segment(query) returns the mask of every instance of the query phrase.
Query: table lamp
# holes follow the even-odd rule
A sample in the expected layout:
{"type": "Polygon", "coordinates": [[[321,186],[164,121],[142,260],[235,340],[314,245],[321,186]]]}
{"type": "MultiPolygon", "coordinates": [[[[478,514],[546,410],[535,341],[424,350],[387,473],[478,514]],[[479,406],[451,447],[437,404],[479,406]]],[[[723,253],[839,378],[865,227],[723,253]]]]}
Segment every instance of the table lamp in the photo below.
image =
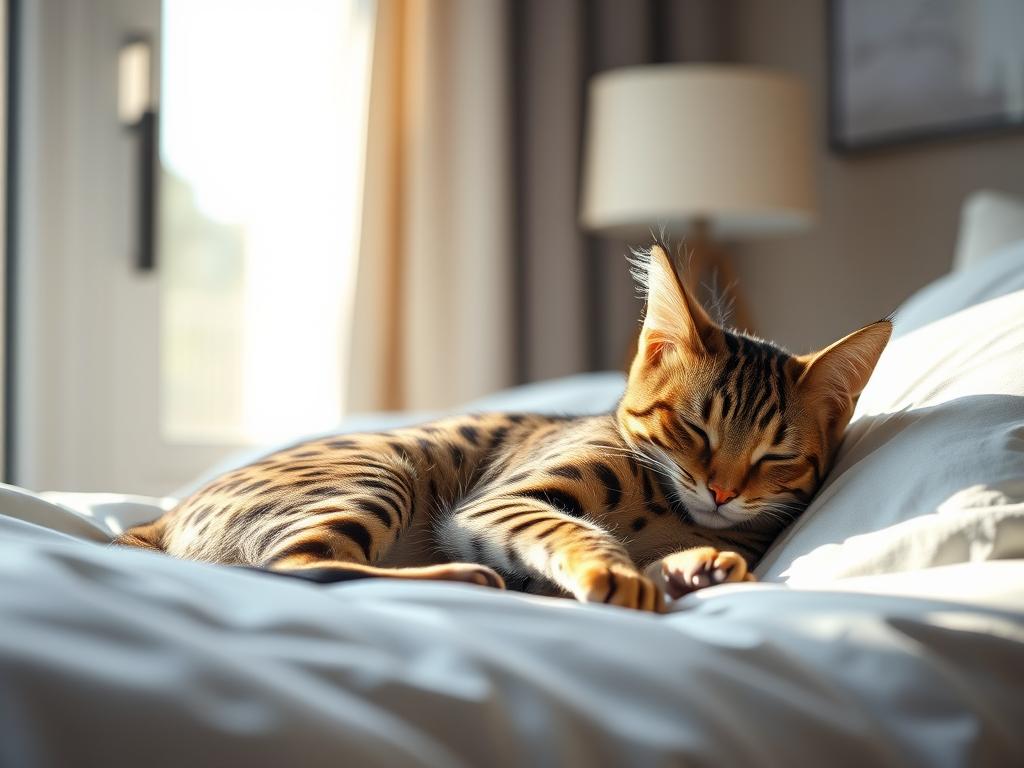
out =
{"type": "MultiPolygon", "coordinates": [[[[584,160],[581,223],[588,230],[636,241],[650,241],[652,233],[664,229],[672,239],[682,238],[688,259],[679,272],[695,294],[715,274],[721,286],[736,282],[720,241],[791,233],[809,227],[812,220],[811,128],[806,90],[795,77],[738,65],[675,64],[621,68],[600,74],[591,79],[584,160]]],[[[749,316],[738,285],[733,292],[735,326],[750,330],[749,316]]]]}

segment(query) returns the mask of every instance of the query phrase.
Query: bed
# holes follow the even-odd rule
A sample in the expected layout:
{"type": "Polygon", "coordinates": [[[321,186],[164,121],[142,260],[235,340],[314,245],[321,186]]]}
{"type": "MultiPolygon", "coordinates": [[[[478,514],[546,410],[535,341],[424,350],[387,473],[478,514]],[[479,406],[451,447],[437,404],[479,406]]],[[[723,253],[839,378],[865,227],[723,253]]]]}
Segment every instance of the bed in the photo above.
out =
{"type": "MultiPolygon", "coordinates": [[[[662,616],[456,584],[372,581],[329,586],[105,546],[112,535],[167,508],[174,500],[90,494],[38,494],[8,486],[0,490],[0,766],[130,765],[587,766],[610,765],[1024,765],[1024,274],[1024,239],[994,247],[910,299],[896,314],[896,333],[857,409],[833,472],[805,515],[787,530],[756,569],[761,582],[718,586],[684,597],[662,616]]],[[[613,404],[624,382],[618,374],[597,374],[514,390],[467,407],[596,412],[613,404]]],[[[351,430],[415,420],[426,414],[403,414],[351,422],[351,430]]]]}

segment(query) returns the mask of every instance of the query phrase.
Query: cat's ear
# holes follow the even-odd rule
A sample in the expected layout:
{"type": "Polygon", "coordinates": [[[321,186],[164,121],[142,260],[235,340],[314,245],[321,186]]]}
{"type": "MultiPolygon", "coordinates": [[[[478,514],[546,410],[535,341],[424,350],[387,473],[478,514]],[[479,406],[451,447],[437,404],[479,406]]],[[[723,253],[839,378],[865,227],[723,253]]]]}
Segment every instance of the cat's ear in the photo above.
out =
{"type": "Polygon", "coordinates": [[[675,351],[702,354],[708,353],[720,331],[697,301],[689,293],[678,276],[667,253],[660,245],[653,245],[649,251],[634,251],[632,272],[638,284],[646,294],[646,309],[639,342],[638,354],[643,354],[649,362],[657,362],[666,352],[675,351]]]}
{"type": "Polygon", "coordinates": [[[798,387],[812,397],[831,404],[833,416],[850,413],[857,399],[865,387],[892,333],[892,323],[888,320],[882,320],[867,326],[849,335],[818,352],[797,357],[804,369],[798,381],[798,387]]]}

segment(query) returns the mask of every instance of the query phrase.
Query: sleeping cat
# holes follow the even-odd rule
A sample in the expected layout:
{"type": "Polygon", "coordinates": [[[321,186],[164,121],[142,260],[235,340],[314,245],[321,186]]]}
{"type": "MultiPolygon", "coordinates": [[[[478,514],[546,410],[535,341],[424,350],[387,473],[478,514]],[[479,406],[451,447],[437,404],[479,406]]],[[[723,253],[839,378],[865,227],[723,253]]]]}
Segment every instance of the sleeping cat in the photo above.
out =
{"type": "Polygon", "coordinates": [[[456,580],[492,586],[568,593],[580,600],[659,611],[665,600],[714,583],[744,580],[777,534],[805,508],[827,472],[858,397],[891,335],[887,319],[870,325],[814,354],[793,357],[773,344],[716,326],[683,286],[662,246],[636,255],[633,269],[647,296],[646,313],[625,393],[615,412],[601,416],[563,417],[523,414],[472,414],[376,434],[342,435],[300,443],[215,479],[155,522],[126,531],[116,543],[158,549],[178,557],[265,568],[326,582],[369,577],[456,580]]]}

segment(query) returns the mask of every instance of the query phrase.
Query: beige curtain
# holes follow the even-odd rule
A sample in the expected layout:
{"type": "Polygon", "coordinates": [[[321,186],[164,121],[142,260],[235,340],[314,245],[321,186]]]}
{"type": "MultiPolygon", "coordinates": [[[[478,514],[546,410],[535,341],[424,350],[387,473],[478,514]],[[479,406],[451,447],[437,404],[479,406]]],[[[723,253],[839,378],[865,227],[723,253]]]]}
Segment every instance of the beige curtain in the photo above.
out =
{"type": "Polygon", "coordinates": [[[513,331],[510,246],[513,205],[509,149],[507,7],[501,0],[378,0],[371,86],[363,207],[350,348],[347,357],[346,412],[388,409],[428,409],[450,406],[513,383],[513,331]]]}
{"type": "Polygon", "coordinates": [[[655,61],[718,58],[725,47],[729,4],[713,0],[379,0],[373,61],[362,231],[347,370],[346,411],[448,407],[514,383],[551,378],[581,371],[622,366],[641,311],[623,259],[628,244],[584,236],[576,223],[585,84],[592,74],[610,68],[655,61]]]}

